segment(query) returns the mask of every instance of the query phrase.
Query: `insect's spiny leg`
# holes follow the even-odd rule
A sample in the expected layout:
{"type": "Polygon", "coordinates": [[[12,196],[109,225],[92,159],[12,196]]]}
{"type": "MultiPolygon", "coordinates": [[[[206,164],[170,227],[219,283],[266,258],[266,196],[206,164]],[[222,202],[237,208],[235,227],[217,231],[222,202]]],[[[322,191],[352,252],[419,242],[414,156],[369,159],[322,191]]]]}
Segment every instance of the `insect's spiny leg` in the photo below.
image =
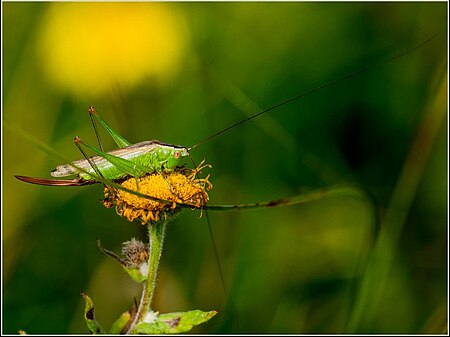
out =
{"type": "MultiPolygon", "coordinates": [[[[88,156],[87,155],[81,146],[81,145],[85,145],[80,137],[76,136],[75,138],[74,136],[74,142],[77,147],[80,151],[85,159],[89,162],[90,165],[100,178],[105,179],[103,175],[93,160],[88,156]]],[[[116,193],[114,189],[104,184],[105,188],[112,194],[115,195],[116,193]]],[[[100,143],[100,138],[99,141],[100,143]]],[[[136,183],[137,185],[137,180],[136,183]]]]}
{"type": "Polygon", "coordinates": [[[102,178],[104,178],[104,177],[101,172],[98,168],[96,164],[92,160],[85,152],[81,146],[82,145],[84,145],[83,141],[80,137],[76,136],[75,138],[74,136],[74,142],[77,147],[80,151],[85,159],[89,162],[90,165],[97,174],[99,176],[102,178]]]}
{"type": "Polygon", "coordinates": [[[90,119],[94,129],[99,146],[102,152],[104,152],[104,150],[101,139],[100,135],[94,115],[97,115],[97,112],[94,106],[90,106],[88,110],[90,119]]]}
{"type": "MultiPolygon", "coordinates": [[[[88,156],[87,155],[81,146],[82,145],[86,145],[80,137],[76,136],[75,138],[74,136],[74,142],[77,147],[80,151],[85,159],[89,162],[90,165],[96,173],[100,178],[105,179],[103,175],[93,160],[88,156]]],[[[116,191],[112,188],[104,183],[104,187],[113,195],[116,195],[116,191]]],[[[89,110],[91,118],[92,120],[92,117],[91,108],[94,108],[93,112],[95,113],[95,107],[91,107],[89,110]]],[[[139,187],[137,179],[136,178],[137,192],[139,192],[139,187]]],[[[98,138],[100,146],[101,146],[101,143],[100,138],[98,138]]]]}
{"type": "Polygon", "coordinates": [[[96,107],[91,106],[89,109],[91,120],[93,120],[94,128],[98,137],[99,143],[103,153],[104,152],[101,143],[96,125],[95,119],[97,119],[109,133],[119,148],[121,148],[132,145],[132,143],[127,140],[114,131],[106,122],[100,115],[95,108],[96,107]]]}
{"type": "Polygon", "coordinates": [[[134,176],[134,177],[136,184],[136,189],[139,193],[139,177],[138,176],[134,176]]]}

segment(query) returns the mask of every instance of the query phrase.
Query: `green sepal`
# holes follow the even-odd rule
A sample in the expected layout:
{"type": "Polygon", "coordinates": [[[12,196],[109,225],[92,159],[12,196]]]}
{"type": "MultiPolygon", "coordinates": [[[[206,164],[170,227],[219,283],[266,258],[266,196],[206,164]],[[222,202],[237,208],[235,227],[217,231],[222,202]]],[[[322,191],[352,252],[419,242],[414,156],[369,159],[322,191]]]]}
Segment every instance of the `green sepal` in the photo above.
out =
{"type": "Polygon", "coordinates": [[[142,283],[143,282],[147,279],[147,275],[142,274],[139,268],[133,268],[123,267],[128,274],[129,274],[132,279],[138,283],[142,283]]]}
{"type": "Polygon", "coordinates": [[[213,311],[204,312],[200,310],[191,310],[193,311],[169,313],[157,315],[152,322],[142,322],[135,327],[134,332],[140,334],[170,334],[181,333],[190,331],[193,327],[208,321],[217,314],[217,311],[211,310],[213,311]]]}
{"type": "Polygon", "coordinates": [[[129,274],[132,279],[138,283],[142,283],[143,282],[147,279],[147,275],[143,274],[142,274],[140,269],[135,267],[132,268],[128,267],[124,259],[121,258],[113,252],[106,249],[105,249],[101,243],[101,242],[97,237],[97,244],[99,248],[104,254],[108,256],[121,265],[122,268],[129,274]]]}
{"type": "Polygon", "coordinates": [[[97,321],[96,321],[94,313],[94,305],[92,300],[86,293],[82,292],[80,294],[85,302],[84,317],[87,327],[91,334],[96,334],[105,333],[105,331],[97,321]]]}
{"type": "Polygon", "coordinates": [[[134,319],[137,312],[137,304],[136,299],[133,306],[130,310],[129,310],[123,313],[112,325],[110,329],[110,334],[123,334],[126,332],[134,319]]]}

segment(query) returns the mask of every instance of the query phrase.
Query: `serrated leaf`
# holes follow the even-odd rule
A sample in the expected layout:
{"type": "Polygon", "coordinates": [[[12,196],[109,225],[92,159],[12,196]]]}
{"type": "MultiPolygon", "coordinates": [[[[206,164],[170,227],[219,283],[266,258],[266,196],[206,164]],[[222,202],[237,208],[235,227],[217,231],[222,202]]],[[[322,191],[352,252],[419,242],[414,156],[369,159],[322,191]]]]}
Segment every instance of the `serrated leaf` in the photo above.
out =
{"type": "Polygon", "coordinates": [[[81,291],[81,295],[85,302],[84,318],[89,331],[92,333],[90,334],[96,334],[105,333],[104,329],[101,326],[95,319],[94,310],[94,305],[92,300],[86,293],[82,292],[81,291]]]}
{"type": "Polygon", "coordinates": [[[200,310],[192,310],[192,311],[161,314],[156,317],[154,321],[150,322],[143,322],[137,325],[133,332],[140,334],[170,334],[181,333],[190,331],[194,327],[207,321],[216,315],[217,311],[212,311],[204,312],[200,310]]]}

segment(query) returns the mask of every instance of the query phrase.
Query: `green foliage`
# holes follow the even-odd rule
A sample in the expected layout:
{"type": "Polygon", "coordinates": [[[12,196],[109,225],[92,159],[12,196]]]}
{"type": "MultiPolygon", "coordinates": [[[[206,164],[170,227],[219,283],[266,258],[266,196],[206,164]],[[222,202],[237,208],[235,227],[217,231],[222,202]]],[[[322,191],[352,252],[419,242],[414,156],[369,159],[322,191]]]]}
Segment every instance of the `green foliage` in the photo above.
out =
{"type": "MultiPolygon", "coordinates": [[[[215,311],[204,312],[199,310],[162,314],[152,311],[151,307],[160,258],[162,251],[165,229],[165,227],[170,220],[165,220],[148,225],[149,243],[148,247],[145,251],[147,257],[146,261],[141,261],[138,263],[144,263],[148,265],[147,274],[140,273],[138,268],[133,269],[128,267],[129,262],[103,247],[100,241],[97,238],[97,244],[101,251],[118,263],[124,268],[134,281],[140,283],[146,280],[139,305],[135,303],[132,309],[122,314],[112,325],[110,332],[112,334],[171,334],[187,332],[196,326],[208,321],[218,313],[215,311]]],[[[91,334],[97,334],[105,332],[94,318],[94,303],[85,293],[81,293],[85,302],[85,310],[84,317],[88,328],[91,334]]],[[[142,249],[146,247],[138,241],[133,239],[124,243],[125,249],[122,250],[129,253],[143,253],[142,249]]]]}
{"type": "Polygon", "coordinates": [[[215,311],[204,312],[199,310],[192,310],[192,311],[163,314],[156,314],[152,322],[143,322],[136,326],[135,332],[139,334],[170,334],[181,333],[190,331],[194,327],[205,322],[206,322],[218,313],[215,311]]]}
{"type": "Polygon", "coordinates": [[[91,334],[98,334],[106,332],[103,329],[96,320],[95,318],[94,309],[94,304],[92,300],[86,293],[82,292],[81,295],[85,302],[84,317],[87,327],[91,334]]]}

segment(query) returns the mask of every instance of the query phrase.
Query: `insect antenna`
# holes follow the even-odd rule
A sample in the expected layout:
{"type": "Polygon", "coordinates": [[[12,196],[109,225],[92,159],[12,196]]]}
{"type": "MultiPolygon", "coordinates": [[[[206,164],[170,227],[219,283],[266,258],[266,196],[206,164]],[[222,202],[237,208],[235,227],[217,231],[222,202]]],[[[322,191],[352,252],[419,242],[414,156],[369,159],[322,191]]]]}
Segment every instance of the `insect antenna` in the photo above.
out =
{"type": "MultiPolygon", "coordinates": [[[[190,153],[188,152],[189,159],[190,159],[192,163],[194,168],[197,167],[190,153]]],[[[197,176],[197,172],[196,174],[196,178],[199,178],[197,176]]],[[[189,149],[188,150],[189,152],[189,149]]]]}
{"type": "Polygon", "coordinates": [[[227,127],[216,133],[209,136],[203,140],[192,146],[188,148],[189,151],[218,136],[267,112],[269,112],[282,106],[297,100],[326,88],[336,85],[342,82],[367,72],[380,66],[391,62],[415,51],[433,40],[437,35],[437,33],[431,37],[423,42],[409,49],[390,57],[362,68],[342,77],[309,90],[290,98],[285,100],[266,109],[252,115],[242,120],[227,127]]]}
{"type": "Polygon", "coordinates": [[[219,273],[222,286],[226,299],[227,305],[230,309],[233,320],[233,330],[239,330],[239,323],[236,308],[233,300],[231,295],[228,291],[225,283],[224,276],[221,264],[219,259],[217,246],[215,238],[212,229],[209,217],[208,211],[205,209],[204,211],[207,222],[213,250],[217,264],[217,266],[219,273]]]}
{"type": "MultiPolygon", "coordinates": [[[[233,330],[239,330],[239,324],[237,315],[237,311],[232,298],[228,291],[226,286],[222,267],[220,261],[216,242],[207,210],[203,208],[206,206],[202,206],[202,213],[204,211],[208,227],[210,237],[212,245],[213,253],[215,257],[217,267],[221,283],[227,304],[227,307],[229,307],[233,318],[233,330]]],[[[188,155],[193,165],[193,167],[197,167],[190,153],[188,155]]],[[[196,180],[199,178],[197,170],[195,173],[196,180]]]]}

